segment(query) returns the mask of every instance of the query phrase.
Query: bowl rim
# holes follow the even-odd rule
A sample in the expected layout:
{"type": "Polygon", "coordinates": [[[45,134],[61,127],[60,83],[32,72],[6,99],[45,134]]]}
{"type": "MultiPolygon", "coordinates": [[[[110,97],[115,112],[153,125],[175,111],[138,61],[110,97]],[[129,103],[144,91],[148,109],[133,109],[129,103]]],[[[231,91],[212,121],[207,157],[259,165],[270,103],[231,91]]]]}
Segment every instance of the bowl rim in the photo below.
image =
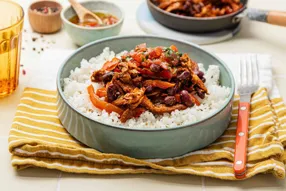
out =
{"type": "Polygon", "coordinates": [[[85,3],[89,3],[89,2],[93,3],[97,3],[101,2],[102,3],[109,4],[119,9],[121,13],[121,17],[120,17],[118,22],[114,24],[106,26],[96,27],[85,27],[74,24],[69,21],[64,15],[66,11],[73,7],[70,5],[66,6],[61,12],[61,17],[64,22],[65,23],[73,27],[75,27],[81,29],[94,31],[98,30],[102,30],[109,29],[115,27],[119,25],[123,22],[125,15],[123,9],[119,6],[114,3],[107,0],[108,1],[98,0],[87,0],[85,1],[81,1],[80,4],[85,3]]]}
{"type": "Polygon", "coordinates": [[[59,68],[56,81],[57,88],[58,94],[61,98],[70,108],[83,117],[87,119],[95,122],[105,126],[105,127],[109,127],[120,130],[135,131],[145,132],[164,131],[170,131],[179,129],[184,128],[192,127],[202,123],[216,116],[227,107],[232,101],[234,97],[235,89],[235,82],[233,74],[229,68],[221,59],[197,45],[193,43],[180,40],[173,39],[165,37],[162,37],[154,35],[127,35],[125,36],[119,36],[111,37],[95,41],[87,44],[79,48],[74,52],[63,62],[59,68]],[[223,106],[206,118],[195,122],[184,125],[176,126],[177,127],[163,128],[130,128],[116,125],[112,125],[95,120],[84,114],[79,111],[70,104],[67,99],[63,93],[61,86],[61,75],[64,67],[69,61],[71,59],[82,51],[87,48],[103,42],[107,42],[116,39],[127,39],[130,38],[154,38],[164,40],[169,40],[184,44],[188,46],[192,46],[209,55],[220,62],[221,66],[225,68],[231,80],[231,88],[230,86],[231,91],[229,96],[223,106]]]}
{"type": "Polygon", "coordinates": [[[63,7],[59,2],[52,0],[38,0],[33,2],[29,5],[29,6],[28,10],[29,14],[39,15],[40,16],[47,17],[60,15],[61,11],[62,13],[63,7]],[[45,14],[35,11],[33,11],[31,7],[32,7],[32,5],[39,3],[43,3],[46,2],[51,2],[57,4],[59,8],[60,9],[55,12],[50,14],[45,14]]]}
{"type": "Polygon", "coordinates": [[[245,10],[246,8],[247,10],[246,4],[243,4],[243,7],[237,11],[230,14],[220,16],[212,17],[194,17],[178,15],[173,13],[170,13],[161,9],[154,4],[151,0],[147,0],[147,4],[149,5],[158,12],[159,12],[168,16],[174,17],[174,18],[186,20],[201,21],[209,21],[218,20],[226,18],[235,16],[239,14],[245,10]]]}

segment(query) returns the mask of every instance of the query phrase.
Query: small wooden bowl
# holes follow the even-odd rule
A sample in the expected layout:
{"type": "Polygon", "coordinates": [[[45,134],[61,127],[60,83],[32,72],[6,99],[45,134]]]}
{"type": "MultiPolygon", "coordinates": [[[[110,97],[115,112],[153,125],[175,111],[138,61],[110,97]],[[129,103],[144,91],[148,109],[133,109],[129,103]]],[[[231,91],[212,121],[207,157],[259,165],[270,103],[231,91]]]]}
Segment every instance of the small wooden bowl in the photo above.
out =
{"type": "Polygon", "coordinates": [[[37,1],[33,3],[29,6],[28,12],[29,20],[30,24],[34,31],[38,32],[39,33],[43,33],[47,34],[50,33],[54,33],[60,30],[62,26],[62,21],[60,15],[60,14],[62,10],[62,5],[57,2],[50,0],[44,0],[42,1],[37,1]],[[41,8],[43,7],[55,7],[59,9],[55,12],[50,14],[46,14],[35,11],[33,10],[36,9],[41,8]]]}

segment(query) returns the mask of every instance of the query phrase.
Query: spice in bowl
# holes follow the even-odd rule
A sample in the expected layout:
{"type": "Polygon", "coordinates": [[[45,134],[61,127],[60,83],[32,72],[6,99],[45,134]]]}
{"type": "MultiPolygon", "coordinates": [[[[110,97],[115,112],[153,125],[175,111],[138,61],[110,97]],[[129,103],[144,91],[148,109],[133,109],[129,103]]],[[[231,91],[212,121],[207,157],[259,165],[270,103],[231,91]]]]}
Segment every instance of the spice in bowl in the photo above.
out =
{"type": "Polygon", "coordinates": [[[62,22],[60,16],[60,15],[62,8],[61,4],[54,0],[39,0],[34,2],[30,5],[30,6],[28,10],[29,21],[33,31],[44,34],[47,34],[56,32],[60,30],[62,26],[62,22]]]}
{"type": "Polygon", "coordinates": [[[33,11],[44,14],[51,14],[57,12],[59,9],[56,7],[49,7],[45,6],[43,7],[37,8],[33,10],[33,11]]]}

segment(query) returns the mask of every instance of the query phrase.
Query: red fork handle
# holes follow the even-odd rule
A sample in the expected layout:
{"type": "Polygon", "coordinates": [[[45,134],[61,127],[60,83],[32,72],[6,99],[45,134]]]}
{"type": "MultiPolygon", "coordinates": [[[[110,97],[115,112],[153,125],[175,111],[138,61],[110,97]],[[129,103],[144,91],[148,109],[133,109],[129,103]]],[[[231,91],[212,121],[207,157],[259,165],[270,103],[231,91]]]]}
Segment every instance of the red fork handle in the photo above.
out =
{"type": "Polygon", "coordinates": [[[235,150],[234,157],[234,163],[233,170],[234,168],[235,177],[239,179],[245,178],[246,174],[246,160],[247,150],[248,136],[249,118],[250,104],[246,102],[240,102],[239,105],[238,118],[236,134],[235,150]]]}

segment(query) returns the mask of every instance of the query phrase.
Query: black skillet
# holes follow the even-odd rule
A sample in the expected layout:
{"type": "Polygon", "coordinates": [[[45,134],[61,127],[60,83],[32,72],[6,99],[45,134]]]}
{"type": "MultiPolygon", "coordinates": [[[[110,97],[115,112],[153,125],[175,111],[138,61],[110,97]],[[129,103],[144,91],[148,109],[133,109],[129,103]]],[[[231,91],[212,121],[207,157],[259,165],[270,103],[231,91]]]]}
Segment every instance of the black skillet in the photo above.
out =
{"type": "Polygon", "coordinates": [[[202,33],[218,31],[231,28],[238,26],[242,18],[246,17],[251,20],[254,20],[271,24],[283,26],[286,26],[286,12],[272,11],[253,9],[247,8],[247,0],[241,0],[244,6],[238,11],[231,14],[226,15],[222,16],[207,18],[201,18],[182,16],[167,12],[159,8],[153,4],[152,0],[146,0],[150,11],[155,20],[164,25],[175,30],[185,32],[202,33]]]}

